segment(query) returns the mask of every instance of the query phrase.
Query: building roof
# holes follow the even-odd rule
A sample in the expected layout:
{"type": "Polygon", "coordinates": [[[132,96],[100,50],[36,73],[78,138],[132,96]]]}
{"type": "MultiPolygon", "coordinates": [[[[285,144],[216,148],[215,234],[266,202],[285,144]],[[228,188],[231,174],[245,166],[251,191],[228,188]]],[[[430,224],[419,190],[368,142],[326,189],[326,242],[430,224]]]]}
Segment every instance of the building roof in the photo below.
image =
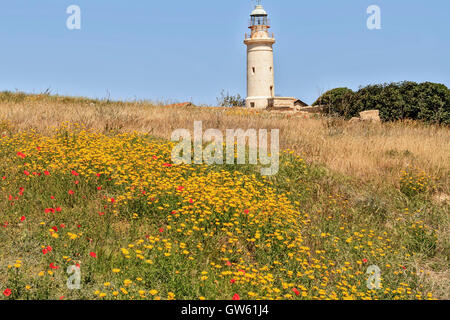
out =
{"type": "Polygon", "coordinates": [[[295,102],[295,105],[306,106],[308,106],[308,104],[299,99],[298,98],[295,102]]]}
{"type": "Polygon", "coordinates": [[[251,16],[267,16],[267,12],[264,9],[262,5],[256,5],[255,9],[252,11],[251,16]]]}

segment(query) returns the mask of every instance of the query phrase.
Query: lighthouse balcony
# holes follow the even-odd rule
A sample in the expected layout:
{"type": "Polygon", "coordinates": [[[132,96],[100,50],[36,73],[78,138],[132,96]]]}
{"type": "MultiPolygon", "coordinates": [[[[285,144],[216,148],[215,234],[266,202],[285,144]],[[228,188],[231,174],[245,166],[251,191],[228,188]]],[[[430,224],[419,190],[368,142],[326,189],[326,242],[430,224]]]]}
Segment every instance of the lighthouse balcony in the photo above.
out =
{"type": "Polygon", "coordinates": [[[253,32],[250,34],[245,33],[245,39],[246,41],[253,40],[262,40],[260,39],[274,40],[274,35],[272,32],[271,34],[267,32],[267,30],[265,31],[253,32]]]}

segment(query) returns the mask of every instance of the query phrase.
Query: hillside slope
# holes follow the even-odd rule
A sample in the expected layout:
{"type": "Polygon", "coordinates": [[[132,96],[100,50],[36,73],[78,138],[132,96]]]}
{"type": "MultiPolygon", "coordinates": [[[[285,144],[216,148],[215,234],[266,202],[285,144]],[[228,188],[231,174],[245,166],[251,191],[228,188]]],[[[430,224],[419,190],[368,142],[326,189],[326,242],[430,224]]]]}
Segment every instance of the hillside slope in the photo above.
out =
{"type": "Polygon", "coordinates": [[[0,231],[1,290],[11,289],[11,295],[3,298],[78,299],[106,298],[129,299],[230,299],[237,296],[242,299],[411,299],[448,298],[449,209],[448,196],[449,128],[426,126],[416,123],[394,123],[386,125],[350,124],[339,120],[307,119],[264,113],[251,113],[238,109],[196,108],[169,108],[149,103],[123,103],[61,97],[2,94],[0,100],[1,138],[0,143],[1,207],[3,227],[0,231]],[[194,120],[204,120],[204,128],[280,128],[281,145],[285,149],[281,158],[279,175],[269,178],[262,177],[254,166],[173,166],[170,162],[171,143],[165,141],[176,128],[192,129],[194,120]],[[68,290],[66,268],[72,265],[80,266],[82,290],[68,290]],[[366,280],[371,276],[366,273],[370,265],[376,265],[381,271],[381,290],[368,290],[366,280]]]}

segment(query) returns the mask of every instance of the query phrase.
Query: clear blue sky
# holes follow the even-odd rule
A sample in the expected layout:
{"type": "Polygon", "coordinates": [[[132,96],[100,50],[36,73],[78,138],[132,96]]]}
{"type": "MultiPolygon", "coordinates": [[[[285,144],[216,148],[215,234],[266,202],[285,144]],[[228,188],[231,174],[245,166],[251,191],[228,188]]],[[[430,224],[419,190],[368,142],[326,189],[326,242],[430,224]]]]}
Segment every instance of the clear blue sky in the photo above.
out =
{"type": "MultiPolygon", "coordinates": [[[[246,50],[243,40],[253,3],[248,0],[173,0],[169,1],[91,0],[15,0],[0,2],[0,90],[16,90],[39,93],[50,87],[54,94],[103,98],[109,94],[112,99],[140,99],[182,101],[213,104],[222,89],[246,96],[246,50]],[[66,28],[66,8],[73,3],[81,8],[81,30],[71,31],[66,28]]],[[[335,87],[346,86],[356,90],[360,85],[404,80],[440,82],[450,87],[450,0],[347,0],[343,1],[329,0],[302,1],[298,0],[263,0],[263,4],[269,14],[276,39],[275,50],[276,94],[298,97],[310,103],[322,92],[335,87]],[[382,29],[371,31],[366,28],[366,8],[373,3],[381,7],[382,29]]]]}

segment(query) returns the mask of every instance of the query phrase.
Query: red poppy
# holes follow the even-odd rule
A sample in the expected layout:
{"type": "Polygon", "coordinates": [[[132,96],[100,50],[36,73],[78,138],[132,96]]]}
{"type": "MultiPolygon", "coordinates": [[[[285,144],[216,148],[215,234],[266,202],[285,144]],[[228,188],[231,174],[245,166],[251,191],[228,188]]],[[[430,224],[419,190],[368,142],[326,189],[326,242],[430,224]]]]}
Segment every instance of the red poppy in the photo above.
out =
{"type": "Polygon", "coordinates": [[[49,197],[52,199],[55,199],[55,197],[53,196],[49,197]]]}
{"type": "Polygon", "coordinates": [[[50,175],[50,172],[46,170],[45,172],[44,170],[44,175],[46,175],[46,176],[50,175]]]}
{"type": "Polygon", "coordinates": [[[165,232],[164,231],[164,228],[160,228],[159,231],[161,233],[165,232]]]}
{"type": "Polygon", "coordinates": [[[172,214],[176,214],[176,211],[174,210],[170,213],[172,214]]]}
{"type": "Polygon", "coordinates": [[[193,199],[189,199],[189,203],[193,204],[194,202],[194,200],[193,199]]]}
{"type": "Polygon", "coordinates": [[[184,189],[184,187],[182,186],[180,186],[178,187],[177,188],[178,191],[183,191],[184,189]]]}
{"type": "Polygon", "coordinates": [[[96,253],[92,252],[91,251],[89,255],[94,258],[98,258],[97,257],[96,253]]]}
{"type": "Polygon", "coordinates": [[[56,208],[55,209],[56,212],[61,212],[62,208],[61,210],[61,207],[58,207],[56,208]]]}
{"type": "Polygon", "coordinates": [[[234,279],[230,279],[230,283],[233,284],[234,284],[236,280],[234,279]]]}
{"type": "Polygon", "coordinates": [[[10,296],[12,293],[11,289],[8,288],[4,290],[3,293],[6,297],[10,296]]]}
{"type": "Polygon", "coordinates": [[[20,219],[21,222],[25,221],[26,219],[25,215],[24,217],[23,215],[20,219]]]}
{"type": "Polygon", "coordinates": [[[298,289],[297,288],[293,288],[292,291],[298,296],[300,293],[298,289]]]}
{"type": "Polygon", "coordinates": [[[65,224],[60,224],[60,226],[61,228],[65,228],[65,224]]]}
{"type": "Polygon", "coordinates": [[[60,300],[62,300],[66,297],[63,296],[62,295],[59,299],[60,300]]]}
{"type": "Polygon", "coordinates": [[[240,300],[240,296],[238,294],[234,294],[234,295],[232,299],[233,300],[240,300]]]}
{"type": "Polygon", "coordinates": [[[245,209],[244,212],[245,214],[249,214],[249,210],[247,209],[245,209]]]}
{"type": "Polygon", "coordinates": [[[98,188],[97,186],[97,190],[101,190],[102,188],[100,185],[98,188]]]}
{"type": "Polygon", "coordinates": [[[112,198],[110,199],[111,203],[114,203],[116,201],[114,200],[116,199],[112,198]]]}
{"type": "Polygon", "coordinates": [[[73,171],[72,169],[71,174],[75,176],[79,176],[79,172],[78,174],[74,169],[73,171]]]}
{"type": "Polygon", "coordinates": [[[58,231],[58,228],[56,226],[52,226],[54,227],[50,228],[56,232],[58,231]]]}
{"type": "Polygon", "coordinates": [[[57,269],[60,267],[53,264],[55,263],[50,263],[49,267],[52,269],[57,269]]]}
{"type": "Polygon", "coordinates": [[[24,174],[28,176],[29,175],[31,174],[26,170],[24,170],[24,174]]]}
{"type": "Polygon", "coordinates": [[[98,216],[101,216],[106,215],[104,214],[106,213],[102,212],[97,213],[100,215],[98,216]]]}
{"type": "Polygon", "coordinates": [[[231,266],[232,265],[230,261],[227,261],[226,264],[227,266],[231,266]]]}
{"type": "Polygon", "coordinates": [[[17,156],[22,157],[20,158],[24,158],[27,156],[21,152],[17,152],[17,156]]]}
{"type": "Polygon", "coordinates": [[[163,166],[166,167],[172,167],[173,165],[168,163],[164,163],[163,166]]]}
{"type": "Polygon", "coordinates": [[[79,184],[79,181],[77,180],[73,183],[78,184],[79,184]]]}
{"type": "Polygon", "coordinates": [[[6,177],[4,176],[1,178],[4,180],[6,180],[6,177]]]}
{"type": "Polygon", "coordinates": [[[71,196],[72,194],[73,196],[74,192],[73,190],[69,190],[68,192],[71,196]]]}
{"type": "Polygon", "coordinates": [[[45,247],[47,248],[42,249],[42,252],[44,255],[52,251],[52,247],[50,246],[45,247]]]}
{"type": "Polygon", "coordinates": [[[362,259],[363,264],[364,263],[367,263],[368,261],[368,260],[364,258],[365,259],[362,259]]]}
{"type": "Polygon", "coordinates": [[[13,200],[13,196],[11,195],[10,194],[8,198],[10,202],[11,201],[13,200]]]}
{"type": "Polygon", "coordinates": [[[102,175],[99,173],[97,173],[96,176],[99,177],[102,175]]]}

